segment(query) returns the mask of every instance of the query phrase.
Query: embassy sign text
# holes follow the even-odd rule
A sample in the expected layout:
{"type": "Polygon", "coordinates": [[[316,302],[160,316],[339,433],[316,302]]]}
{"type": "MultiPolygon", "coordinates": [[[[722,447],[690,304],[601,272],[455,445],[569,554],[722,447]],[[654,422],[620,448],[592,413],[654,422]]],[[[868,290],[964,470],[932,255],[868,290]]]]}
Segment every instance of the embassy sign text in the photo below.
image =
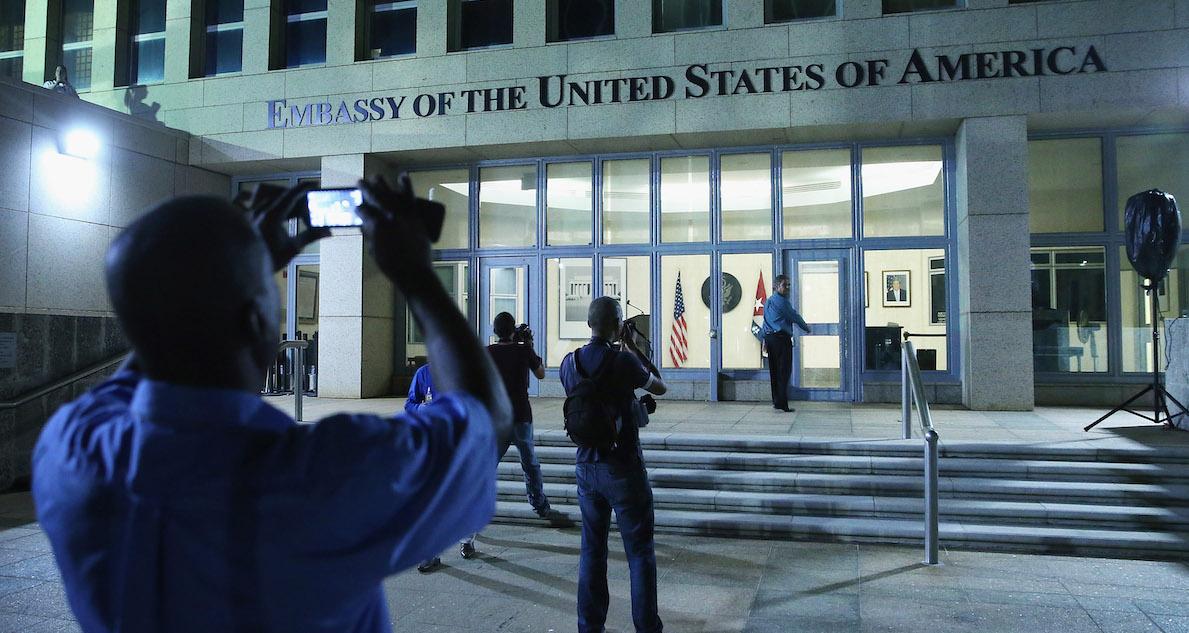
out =
{"type": "Polygon", "coordinates": [[[847,61],[829,69],[821,63],[747,68],[732,68],[703,64],[688,65],[677,77],[667,74],[599,79],[572,80],[566,75],[538,76],[535,82],[496,87],[365,98],[292,103],[285,99],[267,101],[269,129],[335,125],[376,121],[529,109],[530,103],[539,108],[574,107],[618,103],[819,90],[831,85],[843,88],[897,84],[916,84],[1103,72],[1108,69],[1094,47],[1060,47],[964,53],[957,55],[926,55],[915,48],[904,62],[894,64],[888,58],[847,61]]]}

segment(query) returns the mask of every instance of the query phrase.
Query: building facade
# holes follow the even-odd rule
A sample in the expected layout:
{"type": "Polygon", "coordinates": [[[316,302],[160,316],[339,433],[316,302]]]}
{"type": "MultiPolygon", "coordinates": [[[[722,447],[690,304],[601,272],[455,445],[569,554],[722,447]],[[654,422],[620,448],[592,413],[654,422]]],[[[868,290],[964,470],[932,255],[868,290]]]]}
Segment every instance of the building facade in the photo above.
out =
{"type": "MultiPolygon", "coordinates": [[[[1128,195],[1153,187],[1189,197],[1189,2],[1182,0],[356,0],[26,0],[23,12],[2,15],[0,71],[39,85],[63,62],[83,99],[188,133],[188,164],[231,176],[233,190],[264,181],[349,186],[361,177],[410,170],[416,191],[448,208],[435,270],[484,338],[496,313],[506,310],[532,326],[548,371],[539,393],[558,395],[557,366],[587,335],[584,306],[594,295],[615,295],[653,342],[653,356],[680,398],[766,399],[766,359],[750,327],[776,273],[793,277],[793,299],[813,330],[798,343],[791,389],[797,398],[848,401],[898,400],[900,340],[911,334],[933,399],[983,409],[1029,409],[1037,403],[1113,404],[1137,389],[1152,364],[1151,313],[1124,251],[1122,210],[1128,195]]],[[[277,278],[285,291],[285,335],[317,338],[316,385],[323,397],[366,397],[390,393],[426,352],[396,293],[372,265],[357,230],[342,230],[305,253],[277,278]]],[[[1182,254],[1159,293],[1165,318],[1189,310],[1189,255],[1182,254]]]]}

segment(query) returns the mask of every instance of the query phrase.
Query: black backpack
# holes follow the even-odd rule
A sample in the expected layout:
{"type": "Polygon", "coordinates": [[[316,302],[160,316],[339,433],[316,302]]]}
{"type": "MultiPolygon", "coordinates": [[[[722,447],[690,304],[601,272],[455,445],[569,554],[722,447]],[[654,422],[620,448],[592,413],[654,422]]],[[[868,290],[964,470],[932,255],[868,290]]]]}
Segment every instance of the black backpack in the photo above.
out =
{"type": "Polygon", "coordinates": [[[603,378],[612,364],[616,354],[612,352],[607,353],[601,365],[594,374],[588,374],[580,365],[578,353],[574,351],[571,355],[580,380],[569,393],[563,405],[564,427],[571,441],[580,447],[608,450],[614,448],[618,440],[621,422],[612,395],[608,392],[603,378]]]}

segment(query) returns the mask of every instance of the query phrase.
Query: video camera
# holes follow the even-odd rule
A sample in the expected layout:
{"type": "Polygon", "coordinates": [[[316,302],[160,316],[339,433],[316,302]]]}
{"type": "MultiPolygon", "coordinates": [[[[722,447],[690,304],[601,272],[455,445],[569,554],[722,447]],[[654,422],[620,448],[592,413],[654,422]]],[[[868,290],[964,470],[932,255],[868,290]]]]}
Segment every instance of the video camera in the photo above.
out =
{"type": "Polygon", "coordinates": [[[527,323],[522,323],[513,331],[512,338],[513,342],[527,344],[531,345],[533,342],[533,332],[527,323]]]}

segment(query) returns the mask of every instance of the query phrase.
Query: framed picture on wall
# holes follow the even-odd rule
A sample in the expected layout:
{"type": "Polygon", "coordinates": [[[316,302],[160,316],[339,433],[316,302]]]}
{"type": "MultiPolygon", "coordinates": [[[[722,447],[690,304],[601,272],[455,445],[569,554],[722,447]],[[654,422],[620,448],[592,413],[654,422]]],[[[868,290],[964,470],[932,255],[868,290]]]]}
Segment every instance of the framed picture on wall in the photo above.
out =
{"type": "Polygon", "coordinates": [[[911,303],[910,284],[911,273],[907,270],[882,271],[883,307],[910,307],[911,303]]]}

